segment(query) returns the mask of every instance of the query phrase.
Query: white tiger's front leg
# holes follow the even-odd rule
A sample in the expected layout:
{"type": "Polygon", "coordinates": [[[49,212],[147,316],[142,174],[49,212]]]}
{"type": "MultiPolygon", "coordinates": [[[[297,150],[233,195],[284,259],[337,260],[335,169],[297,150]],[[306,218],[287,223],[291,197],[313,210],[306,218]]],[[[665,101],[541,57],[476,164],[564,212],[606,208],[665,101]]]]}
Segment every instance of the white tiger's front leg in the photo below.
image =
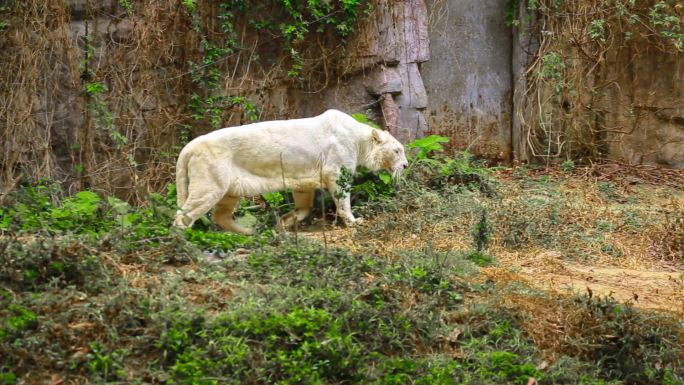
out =
{"type": "Polygon", "coordinates": [[[342,219],[346,226],[352,226],[357,223],[360,223],[360,218],[355,218],[352,212],[351,207],[350,193],[341,189],[337,184],[337,176],[331,181],[329,180],[327,184],[327,189],[331,194],[335,203],[337,216],[342,219]]]}
{"type": "Polygon", "coordinates": [[[350,195],[349,193],[345,193],[343,198],[338,198],[334,197],[335,202],[337,209],[337,213],[338,217],[342,218],[346,226],[351,226],[355,224],[360,222],[360,218],[355,218],[352,212],[351,208],[350,195]]]}

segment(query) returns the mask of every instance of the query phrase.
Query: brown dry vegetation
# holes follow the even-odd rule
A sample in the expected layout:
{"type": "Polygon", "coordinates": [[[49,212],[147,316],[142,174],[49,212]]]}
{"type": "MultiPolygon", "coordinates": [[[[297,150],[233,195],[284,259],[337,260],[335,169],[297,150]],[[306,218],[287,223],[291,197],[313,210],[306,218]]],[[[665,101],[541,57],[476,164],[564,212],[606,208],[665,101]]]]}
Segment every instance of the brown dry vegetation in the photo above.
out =
{"type": "Polygon", "coordinates": [[[682,105],[681,81],[662,77],[662,72],[679,72],[684,48],[684,36],[681,32],[684,15],[681,1],[568,1],[540,0],[510,2],[519,6],[512,22],[520,32],[517,37],[524,57],[518,78],[521,84],[516,90],[514,134],[520,159],[536,159],[547,164],[559,162],[568,158],[585,162],[609,159],[628,159],[632,162],[667,164],[664,158],[677,159],[683,145],[674,126],[677,108],[682,105]],[[662,139],[672,134],[670,141],[662,139]]]}
{"type": "Polygon", "coordinates": [[[329,234],[329,241],[358,251],[371,250],[382,255],[393,256],[407,250],[428,248],[444,252],[472,250],[473,244],[471,230],[479,215],[479,208],[486,208],[493,228],[492,238],[486,253],[496,257],[499,266],[482,273],[496,281],[497,271],[514,271],[519,280],[529,285],[561,293],[591,293],[598,296],[611,296],[623,302],[631,302],[638,307],[665,310],[684,315],[684,275],[681,270],[684,258],[684,172],[644,166],[638,167],[614,164],[576,169],[571,175],[556,171],[520,168],[499,171],[493,175],[498,179],[497,198],[445,196],[441,191],[431,191],[421,195],[399,192],[400,203],[395,211],[381,214],[356,228],[337,230],[329,234]]]}
{"type": "MultiPolygon", "coordinates": [[[[202,2],[193,13],[182,1],[151,1],[135,3],[130,13],[117,1],[50,1],[11,1],[3,6],[0,17],[4,24],[0,34],[0,131],[2,147],[0,158],[0,185],[4,194],[23,184],[45,179],[61,182],[70,193],[92,187],[135,203],[145,202],[149,192],[162,190],[172,178],[176,152],[188,139],[217,128],[260,120],[290,117],[287,106],[273,107],[279,104],[278,92],[291,92],[282,86],[311,93],[334,83],[331,78],[340,78],[343,64],[338,64],[343,45],[332,27],[324,26],[319,33],[307,33],[307,42],[293,41],[302,67],[296,79],[287,75],[293,61],[282,33],[277,31],[279,22],[291,22],[279,7],[258,7],[247,15],[237,14],[226,19],[218,2],[202,2]],[[214,105],[191,106],[194,95],[204,103],[208,97],[220,100],[214,105]],[[256,21],[267,22],[276,27],[258,29],[252,24],[256,21]],[[207,84],[210,71],[218,72],[217,84],[207,84]],[[217,123],[209,118],[207,111],[216,107],[217,123]],[[210,57],[211,48],[226,51],[210,57]],[[256,106],[254,111],[245,110],[246,103],[256,106]],[[231,32],[224,31],[226,22],[230,24],[231,32]]],[[[318,27],[314,21],[304,20],[311,28],[318,27]]],[[[338,12],[334,14],[340,21],[344,17],[338,12]]]]}

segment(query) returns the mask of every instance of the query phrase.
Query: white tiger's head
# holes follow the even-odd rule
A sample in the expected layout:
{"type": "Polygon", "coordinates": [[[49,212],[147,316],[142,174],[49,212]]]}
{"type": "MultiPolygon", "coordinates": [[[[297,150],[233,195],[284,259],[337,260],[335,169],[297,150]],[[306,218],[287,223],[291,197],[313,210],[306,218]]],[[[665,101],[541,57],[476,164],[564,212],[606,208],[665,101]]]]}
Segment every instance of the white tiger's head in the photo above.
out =
{"type": "Polygon", "coordinates": [[[367,159],[367,164],[364,165],[371,171],[376,172],[380,170],[385,170],[391,173],[394,178],[399,177],[402,171],[409,165],[405,154],[403,145],[388,132],[376,129],[374,129],[371,138],[372,146],[367,159]]]}

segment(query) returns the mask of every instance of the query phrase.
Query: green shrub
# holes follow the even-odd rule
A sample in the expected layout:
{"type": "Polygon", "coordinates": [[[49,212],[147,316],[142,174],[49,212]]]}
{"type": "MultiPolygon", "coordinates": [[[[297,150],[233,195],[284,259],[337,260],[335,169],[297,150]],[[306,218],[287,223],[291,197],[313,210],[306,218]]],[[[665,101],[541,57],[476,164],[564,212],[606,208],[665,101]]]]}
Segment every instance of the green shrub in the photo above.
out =
{"type": "Polygon", "coordinates": [[[583,332],[581,338],[567,342],[580,352],[583,359],[597,363],[604,378],[618,378],[627,383],[663,383],[668,382],[684,384],[684,367],[681,356],[682,342],[680,333],[682,325],[660,317],[647,315],[629,305],[621,304],[611,298],[596,298],[585,296],[574,299],[576,306],[583,310],[588,329],[583,332]]]}
{"type": "Polygon", "coordinates": [[[490,170],[486,168],[482,162],[478,162],[467,150],[457,153],[454,157],[444,156],[442,143],[448,143],[448,138],[434,135],[416,140],[409,144],[408,148],[418,150],[413,155],[409,154],[410,163],[405,173],[405,177],[419,180],[432,188],[441,190],[450,185],[457,184],[469,189],[481,192],[489,197],[494,197],[497,193],[489,175],[490,170]]]}
{"type": "Polygon", "coordinates": [[[480,218],[472,230],[471,234],[473,238],[475,249],[477,252],[481,252],[485,248],[491,237],[492,230],[488,220],[487,214],[487,210],[483,208],[481,213],[480,218]]]}
{"type": "Polygon", "coordinates": [[[7,372],[3,370],[1,371],[0,372],[0,385],[15,385],[17,380],[15,375],[11,372],[7,372]]]}
{"type": "Polygon", "coordinates": [[[183,383],[210,384],[202,378],[223,378],[222,383],[243,383],[247,375],[256,375],[265,380],[287,383],[323,383],[324,379],[350,380],[358,379],[358,368],[361,351],[353,336],[344,332],[342,320],[335,318],[323,309],[294,307],[284,312],[246,306],[239,310],[208,320],[201,317],[188,318],[177,314],[162,335],[160,347],[168,358],[170,372],[175,380],[183,383]],[[259,357],[261,369],[257,371],[250,360],[259,357]],[[246,342],[251,340],[252,347],[246,342]]]}
{"type": "Polygon", "coordinates": [[[475,250],[466,254],[466,258],[471,261],[477,265],[482,267],[492,265],[495,263],[495,259],[491,256],[484,253],[480,251],[475,250]]]}
{"type": "Polygon", "coordinates": [[[111,353],[106,352],[100,344],[96,342],[90,344],[90,351],[87,355],[88,365],[90,372],[96,375],[105,381],[110,381],[125,378],[125,372],[123,368],[123,362],[127,353],[124,349],[118,349],[111,353]]]}
{"type": "Polygon", "coordinates": [[[11,302],[6,299],[0,300],[0,302],[3,306],[3,310],[0,310],[0,342],[7,342],[11,343],[25,334],[27,330],[34,328],[37,324],[37,315],[32,311],[23,306],[11,302]]]}
{"type": "Polygon", "coordinates": [[[13,238],[0,238],[0,249],[5,250],[0,255],[0,263],[3,267],[0,271],[0,281],[4,282],[11,287],[24,290],[28,289],[35,290],[42,289],[55,284],[62,287],[69,285],[74,285],[88,291],[97,291],[106,285],[107,279],[101,260],[98,256],[93,254],[94,241],[88,237],[67,237],[65,238],[49,238],[26,241],[13,238]]]}
{"type": "Polygon", "coordinates": [[[253,245],[256,241],[254,237],[229,232],[219,231],[221,232],[205,231],[192,229],[188,229],[185,234],[187,240],[203,249],[212,249],[226,251],[241,247],[253,245]]]}

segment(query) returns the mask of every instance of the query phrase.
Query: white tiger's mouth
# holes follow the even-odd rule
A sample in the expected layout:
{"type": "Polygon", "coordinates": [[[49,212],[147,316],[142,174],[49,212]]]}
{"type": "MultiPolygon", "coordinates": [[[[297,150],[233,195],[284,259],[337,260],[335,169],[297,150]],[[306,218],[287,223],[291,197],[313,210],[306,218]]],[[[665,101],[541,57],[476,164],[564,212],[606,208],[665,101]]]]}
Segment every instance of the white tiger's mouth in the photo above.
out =
{"type": "Polygon", "coordinates": [[[400,178],[403,171],[404,170],[403,167],[399,166],[400,167],[396,167],[392,172],[392,179],[396,181],[397,180],[400,178]]]}

